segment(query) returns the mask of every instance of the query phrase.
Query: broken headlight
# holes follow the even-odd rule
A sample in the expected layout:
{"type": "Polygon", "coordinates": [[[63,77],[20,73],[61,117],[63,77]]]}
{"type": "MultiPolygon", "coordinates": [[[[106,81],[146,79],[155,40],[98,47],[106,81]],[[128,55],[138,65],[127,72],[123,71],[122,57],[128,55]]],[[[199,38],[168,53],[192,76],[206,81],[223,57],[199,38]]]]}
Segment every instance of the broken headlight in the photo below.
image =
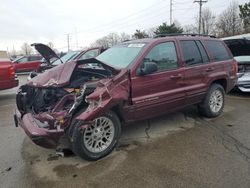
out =
{"type": "Polygon", "coordinates": [[[95,110],[97,107],[101,107],[102,106],[102,102],[101,98],[98,100],[86,99],[86,101],[89,105],[87,109],[87,111],[95,110]]]}

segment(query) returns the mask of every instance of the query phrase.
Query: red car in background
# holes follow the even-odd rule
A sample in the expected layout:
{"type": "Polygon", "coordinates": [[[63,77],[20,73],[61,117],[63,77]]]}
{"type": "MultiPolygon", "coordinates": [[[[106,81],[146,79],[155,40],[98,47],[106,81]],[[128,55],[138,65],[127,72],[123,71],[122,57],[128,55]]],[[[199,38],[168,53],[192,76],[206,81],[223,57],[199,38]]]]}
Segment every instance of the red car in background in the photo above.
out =
{"type": "Polygon", "coordinates": [[[41,63],[42,57],[37,55],[33,55],[31,56],[24,56],[13,61],[13,64],[15,72],[26,72],[35,71],[39,70],[39,68],[42,62],[41,63]]]}
{"type": "Polygon", "coordinates": [[[18,86],[18,80],[15,74],[14,68],[11,61],[8,59],[0,59],[0,90],[9,89],[18,86]]]}

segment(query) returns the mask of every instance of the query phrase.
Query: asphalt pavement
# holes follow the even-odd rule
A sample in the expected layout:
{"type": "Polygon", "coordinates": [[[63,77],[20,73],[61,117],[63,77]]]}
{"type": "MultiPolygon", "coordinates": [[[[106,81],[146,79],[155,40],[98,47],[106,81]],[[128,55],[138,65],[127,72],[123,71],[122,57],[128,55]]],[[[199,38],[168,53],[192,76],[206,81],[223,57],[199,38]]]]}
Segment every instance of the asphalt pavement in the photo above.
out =
{"type": "MultiPolygon", "coordinates": [[[[124,128],[119,145],[112,154],[96,162],[90,162],[83,160],[69,152],[66,152],[64,157],[57,156],[54,150],[44,149],[33,144],[25,135],[22,129],[14,127],[14,122],[12,117],[15,106],[15,93],[17,88],[0,92],[0,187],[74,187],[193,187],[197,187],[201,188],[208,187],[214,188],[219,187],[233,188],[237,187],[248,188],[250,187],[250,107],[250,94],[232,93],[226,97],[226,103],[224,112],[220,117],[213,119],[207,119],[200,116],[194,106],[185,109],[180,112],[170,114],[147,121],[139,122],[124,128]]],[[[22,84],[26,82],[27,75],[20,75],[19,77],[22,84]]]]}

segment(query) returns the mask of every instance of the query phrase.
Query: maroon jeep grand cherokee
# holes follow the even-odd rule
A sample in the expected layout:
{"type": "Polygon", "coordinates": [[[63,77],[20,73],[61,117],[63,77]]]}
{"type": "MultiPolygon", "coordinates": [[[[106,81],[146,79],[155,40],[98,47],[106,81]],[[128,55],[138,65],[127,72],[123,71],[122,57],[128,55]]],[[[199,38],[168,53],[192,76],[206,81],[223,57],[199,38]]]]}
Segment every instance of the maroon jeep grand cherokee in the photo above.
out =
{"type": "Polygon", "coordinates": [[[234,87],[237,79],[237,65],[230,52],[222,41],[211,37],[189,36],[169,36],[163,37],[143,39],[124,42],[107,50],[95,58],[83,60],[74,61],[60,65],[41,74],[31,80],[27,84],[20,87],[17,96],[17,109],[14,116],[16,124],[21,126],[35,144],[45,147],[59,147],[63,138],[68,138],[70,146],[74,153],[88,160],[97,160],[109,154],[117,144],[121,131],[121,124],[150,118],[191,105],[197,104],[202,114],[208,117],[215,117],[221,114],[224,106],[224,95],[234,87]],[[93,66],[82,66],[86,64],[93,66]]]}

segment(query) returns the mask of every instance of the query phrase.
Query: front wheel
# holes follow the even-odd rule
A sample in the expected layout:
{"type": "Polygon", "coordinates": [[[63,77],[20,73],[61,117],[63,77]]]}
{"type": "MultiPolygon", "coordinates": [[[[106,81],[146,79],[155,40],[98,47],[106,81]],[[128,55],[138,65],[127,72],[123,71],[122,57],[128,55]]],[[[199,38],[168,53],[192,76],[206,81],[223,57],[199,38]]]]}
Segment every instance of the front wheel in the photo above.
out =
{"type": "Polygon", "coordinates": [[[199,106],[199,110],[201,113],[203,115],[209,118],[215,117],[219,116],[222,112],[224,107],[224,103],[225,93],[224,89],[221,85],[217,84],[212,84],[205,98],[201,104],[199,106]]]}
{"type": "Polygon", "coordinates": [[[114,112],[110,111],[99,117],[93,120],[94,123],[86,128],[85,129],[81,129],[81,124],[77,123],[74,129],[73,134],[73,139],[72,148],[74,153],[79,156],[87,160],[97,160],[109,154],[115,147],[119,139],[121,131],[121,126],[120,121],[116,114],[114,112]]]}

